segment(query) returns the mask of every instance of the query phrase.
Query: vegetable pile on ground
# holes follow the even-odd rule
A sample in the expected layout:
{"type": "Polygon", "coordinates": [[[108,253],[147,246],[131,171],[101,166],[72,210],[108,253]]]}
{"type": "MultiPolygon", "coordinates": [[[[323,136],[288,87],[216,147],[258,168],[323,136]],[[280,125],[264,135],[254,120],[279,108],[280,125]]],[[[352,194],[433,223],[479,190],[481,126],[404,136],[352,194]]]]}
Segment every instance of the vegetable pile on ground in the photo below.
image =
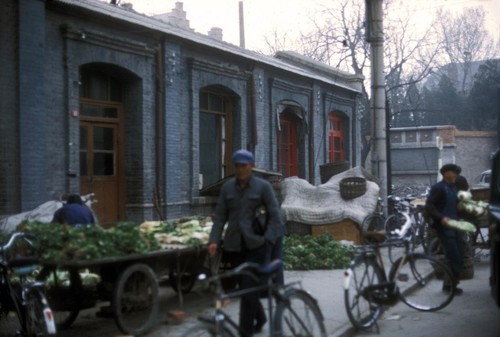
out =
{"type": "Polygon", "coordinates": [[[330,269],[343,269],[347,267],[354,256],[355,250],[352,245],[347,245],[334,240],[330,233],[324,233],[315,237],[308,235],[302,236],[294,234],[285,237],[284,242],[284,265],[286,270],[307,270],[330,269]]]}

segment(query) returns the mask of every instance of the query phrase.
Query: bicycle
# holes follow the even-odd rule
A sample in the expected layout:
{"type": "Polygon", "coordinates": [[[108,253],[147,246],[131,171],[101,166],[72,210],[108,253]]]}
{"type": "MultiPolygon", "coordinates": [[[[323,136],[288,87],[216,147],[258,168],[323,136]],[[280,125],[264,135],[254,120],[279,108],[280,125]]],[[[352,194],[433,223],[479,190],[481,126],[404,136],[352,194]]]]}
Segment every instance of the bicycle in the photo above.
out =
{"type": "Polygon", "coordinates": [[[327,335],[322,313],[317,302],[309,293],[297,286],[300,282],[295,282],[285,285],[276,284],[272,279],[282,268],[283,264],[281,260],[275,260],[269,264],[264,266],[254,263],[246,262],[231,270],[203,280],[204,284],[211,284],[215,286],[215,312],[211,315],[198,317],[199,322],[185,332],[184,337],[218,336],[225,337],[246,336],[237,324],[223,308],[225,302],[230,299],[239,298],[245,294],[252,293],[266,294],[269,320],[269,336],[289,337],[293,336],[310,337],[326,337],[327,335]],[[232,277],[246,275],[257,281],[262,278],[267,280],[255,287],[225,292],[222,280],[232,277]],[[276,307],[273,313],[273,298],[276,307]]]}
{"type": "MultiPolygon", "coordinates": [[[[384,241],[358,247],[358,254],[351,262],[345,273],[344,286],[344,301],[349,320],[358,329],[368,329],[376,324],[378,318],[383,311],[385,306],[391,306],[401,300],[407,305],[419,311],[437,311],[447,306],[455,296],[454,281],[453,274],[444,263],[431,256],[413,251],[413,246],[406,235],[411,225],[410,217],[405,213],[406,219],[405,225],[401,229],[396,231],[396,237],[390,237],[384,241]],[[386,270],[381,250],[385,247],[390,247],[395,244],[401,244],[406,248],[403,254],[391,267],[388,274],[386,270]]],[[[378,235],[378,239],[385,238],[385,233],[378,235]]]]}
{"type": "Polygon", "coordinates": [[[23,233],[14,233],[6,244],[0,247],[0,324],[2,332],[7,332],[6,326],[2,324],[3,320],[7,324],[10,312],[14,312],[21,328],[16,332],[16,336],[35,337],[48,336],[52,336],[56,335],[56,330],[53,313],[49,306],[45,296],[45,286],[43,282],[31,281],[30,276],[36,268],[38,259],[35,257],[15,257],[12,251],[15,246],[14,244],[20,240],[28,244],[28,247],[32,247],[30,235],[23,233]]]}
{"type": "MultiPolygon", "coordinates": [[[[366,217],[361,224],[361,234],[363,244],[371,244],[371,237],[370,233],[377,232],[384,230],[387,217],[385,216],[384,211],[385,204],[383,198],[379,197],[378,196],[376,208],[374,212],[366,217]]],[[[392,209],[399,201],[399,198],[392,195],[390,195],[385,198],[385,200],[392,209]]]]}
{"type": "MultiPolygon", "coordinates": [[[[422,245],[424,252],[428,253],[428,246],[430,239],[430,230],[426,220],[425,211],[425,204],[417,203],[413,203],[416,199],[412,197],[407,197],[403,200],[399,200],[397,204],[394,207],[395,212],[389,216],[387,218],[384,224],[385,231],[390,234],[395,232],[395,230],[401,230],[406,220],[405,214],[409,216],[411,221],[411,225],[406,233],[406,237],[411,243],[415,249],[422,245]]],[[[395,245],[389,247],[389,258],[392,264],[395,260],[394,255],[395,257],[394,251],[403,246],[395,244],[395,245]]]]}

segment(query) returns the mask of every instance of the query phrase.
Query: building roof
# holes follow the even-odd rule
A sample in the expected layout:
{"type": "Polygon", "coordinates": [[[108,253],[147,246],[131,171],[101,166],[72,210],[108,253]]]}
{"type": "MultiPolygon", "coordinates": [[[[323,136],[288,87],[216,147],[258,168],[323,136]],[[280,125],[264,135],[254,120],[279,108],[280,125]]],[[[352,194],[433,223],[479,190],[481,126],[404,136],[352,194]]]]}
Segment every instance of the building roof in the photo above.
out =
{"type": "Polygon", "coordinates": [[[361,87],[362,77],[344,72],[337,69],[302,56],[298,57],[299,54],[291,52],[280,52],[275,58],[251,51],[229,43],[211,38],[206,35],[189,30],[180,28],[155,18],[144,15],[135,11],[105,2],[96,0],[51,0],[52,3],[58,3],[66,5],[133,24],[183,39],[241,57],[249,59],[299,75],[352,91],[357,92],[361,92],[361,87]]]}

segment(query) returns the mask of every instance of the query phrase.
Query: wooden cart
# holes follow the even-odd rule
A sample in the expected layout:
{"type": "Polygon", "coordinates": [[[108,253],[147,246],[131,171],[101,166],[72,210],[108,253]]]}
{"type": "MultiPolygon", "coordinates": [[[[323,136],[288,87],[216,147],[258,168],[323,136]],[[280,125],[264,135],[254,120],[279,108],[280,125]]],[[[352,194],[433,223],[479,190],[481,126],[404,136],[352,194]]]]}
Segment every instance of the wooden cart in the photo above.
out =
{"type": "Polygon", "coordinates": [[[144,254],[105,258],[101,259],[57,262],[51,261],[43,261],[39,279],[48,281],[47,296],[51,307],[55,314],[59,330],[67,328],[74,322],[81,310],[95,307],[98,301],[105,301],[110,302],[110,310],[109,315],[113,317],[118,328],[125,334],[137,336],[145,334],[151,330],[157,323],[160,302],[159,293],[159,277],[169,275],[171,285],[179,294],[182,302],[182,294],[190,290],[198,274],[204,271],[204,264],[207,254],[206,247],[183,247],[176,249],[167,249],[144,254]],[[92,286],[86,286],[82,281],[81,273],[84,269],[100,276],[100,282],[92,286]],[[69,277],[61,278],[61,273],[66,273],[69,277]]]}

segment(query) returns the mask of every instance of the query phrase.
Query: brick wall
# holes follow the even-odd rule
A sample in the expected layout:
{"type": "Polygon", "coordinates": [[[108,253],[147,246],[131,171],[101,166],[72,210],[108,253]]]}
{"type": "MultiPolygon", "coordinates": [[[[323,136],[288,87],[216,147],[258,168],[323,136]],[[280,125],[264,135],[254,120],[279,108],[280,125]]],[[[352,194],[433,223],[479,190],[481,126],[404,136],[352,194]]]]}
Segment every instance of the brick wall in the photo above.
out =
{"type": "Polygon", "coordinates": [[[462,174],[468,179],[470,183],[473,183],[475,178],[479,176],[481,172],[492,168],[492,155],[497,148],[497,132],[485,132],[475,131],[469,132],[461,131],[457,131],[455,135],[456,145],[456,163],[462,167],[462,174]]]}
{"type": "Polygon", "coordinates": [[[18,23],[16,14],[18,5],[17,1],[0,1],[0,21],[2,24],[0,31],[0,39],[1,43],[0,48],[0,84],[0,133],[1,137],[0,144],[0,215],[7,214],[12,210],[20,209],[19,170],[19,154],[17,150],[19,140],[18,133],[19,127],[17,115],[18,107],[16,79],[18,78],[18,48],[17,50],[18,38],[17,28],[18,23]]]}
{"type": "MultiPolygon", "coordinates": [[[[160,209],[170,219],[194,213],[211,213],[215,201],[198,197],[199,92],[203,87],[216,86],[230,92],[234,104],[233,149],[255,146],[256,163],[259,168],[277,171],[277,105],[284,100],[294,101],[304,112],[304,125],[312,128],[304,131],[300,149],[301,163],[300,176],[319,183],[318,166],[327,161],[327,141],[326,124],[328,112],[338,111],[344,114],[349,125],[350,141],[356,140],[355,98],[352,92],[292,72],[219,49],[160,33],[151,34],[150,30],[117,21],[91,19],[85,15],[71,16],[69,11],[51,11],[58,3],[26,0],[0,1],[0,18],[3,24],[0,39],[0,56],[6,63],[1,64],[0,95],[2,141],[0,148],[0,216],[31,209],[47,200],[59,197],[64,192],[79,192],[79,177],[71,173],[79,173],[79,119],[71,116],[71,111],[79,111],[80,69],[87,65],[100,65],[120,78],[124,87],[125,209],[127,219],[134,221],[158,218],[154,194],[159,190],[162,198],[160,209]],[[164,123],[159,135],[156,128],[158,111],[162,111],[164,123]],[[157,155],[164,157],[163,172],[157,173],[157,155]],[[250,117],[253,108],[256,113],[255,136],[250,117]],[[164,83],[164,91],[158,96],[159,82],[164,83]],[[17,18],[18,6],[23,8],[21,17],[17,18]],[[157,67],[158,56],[163,68],[157,67]],[[21,42],[17,49],[19,35],[21,42]]],[[[355,143],[348,146],[350,159],[358,156],[355,143]]]]}

